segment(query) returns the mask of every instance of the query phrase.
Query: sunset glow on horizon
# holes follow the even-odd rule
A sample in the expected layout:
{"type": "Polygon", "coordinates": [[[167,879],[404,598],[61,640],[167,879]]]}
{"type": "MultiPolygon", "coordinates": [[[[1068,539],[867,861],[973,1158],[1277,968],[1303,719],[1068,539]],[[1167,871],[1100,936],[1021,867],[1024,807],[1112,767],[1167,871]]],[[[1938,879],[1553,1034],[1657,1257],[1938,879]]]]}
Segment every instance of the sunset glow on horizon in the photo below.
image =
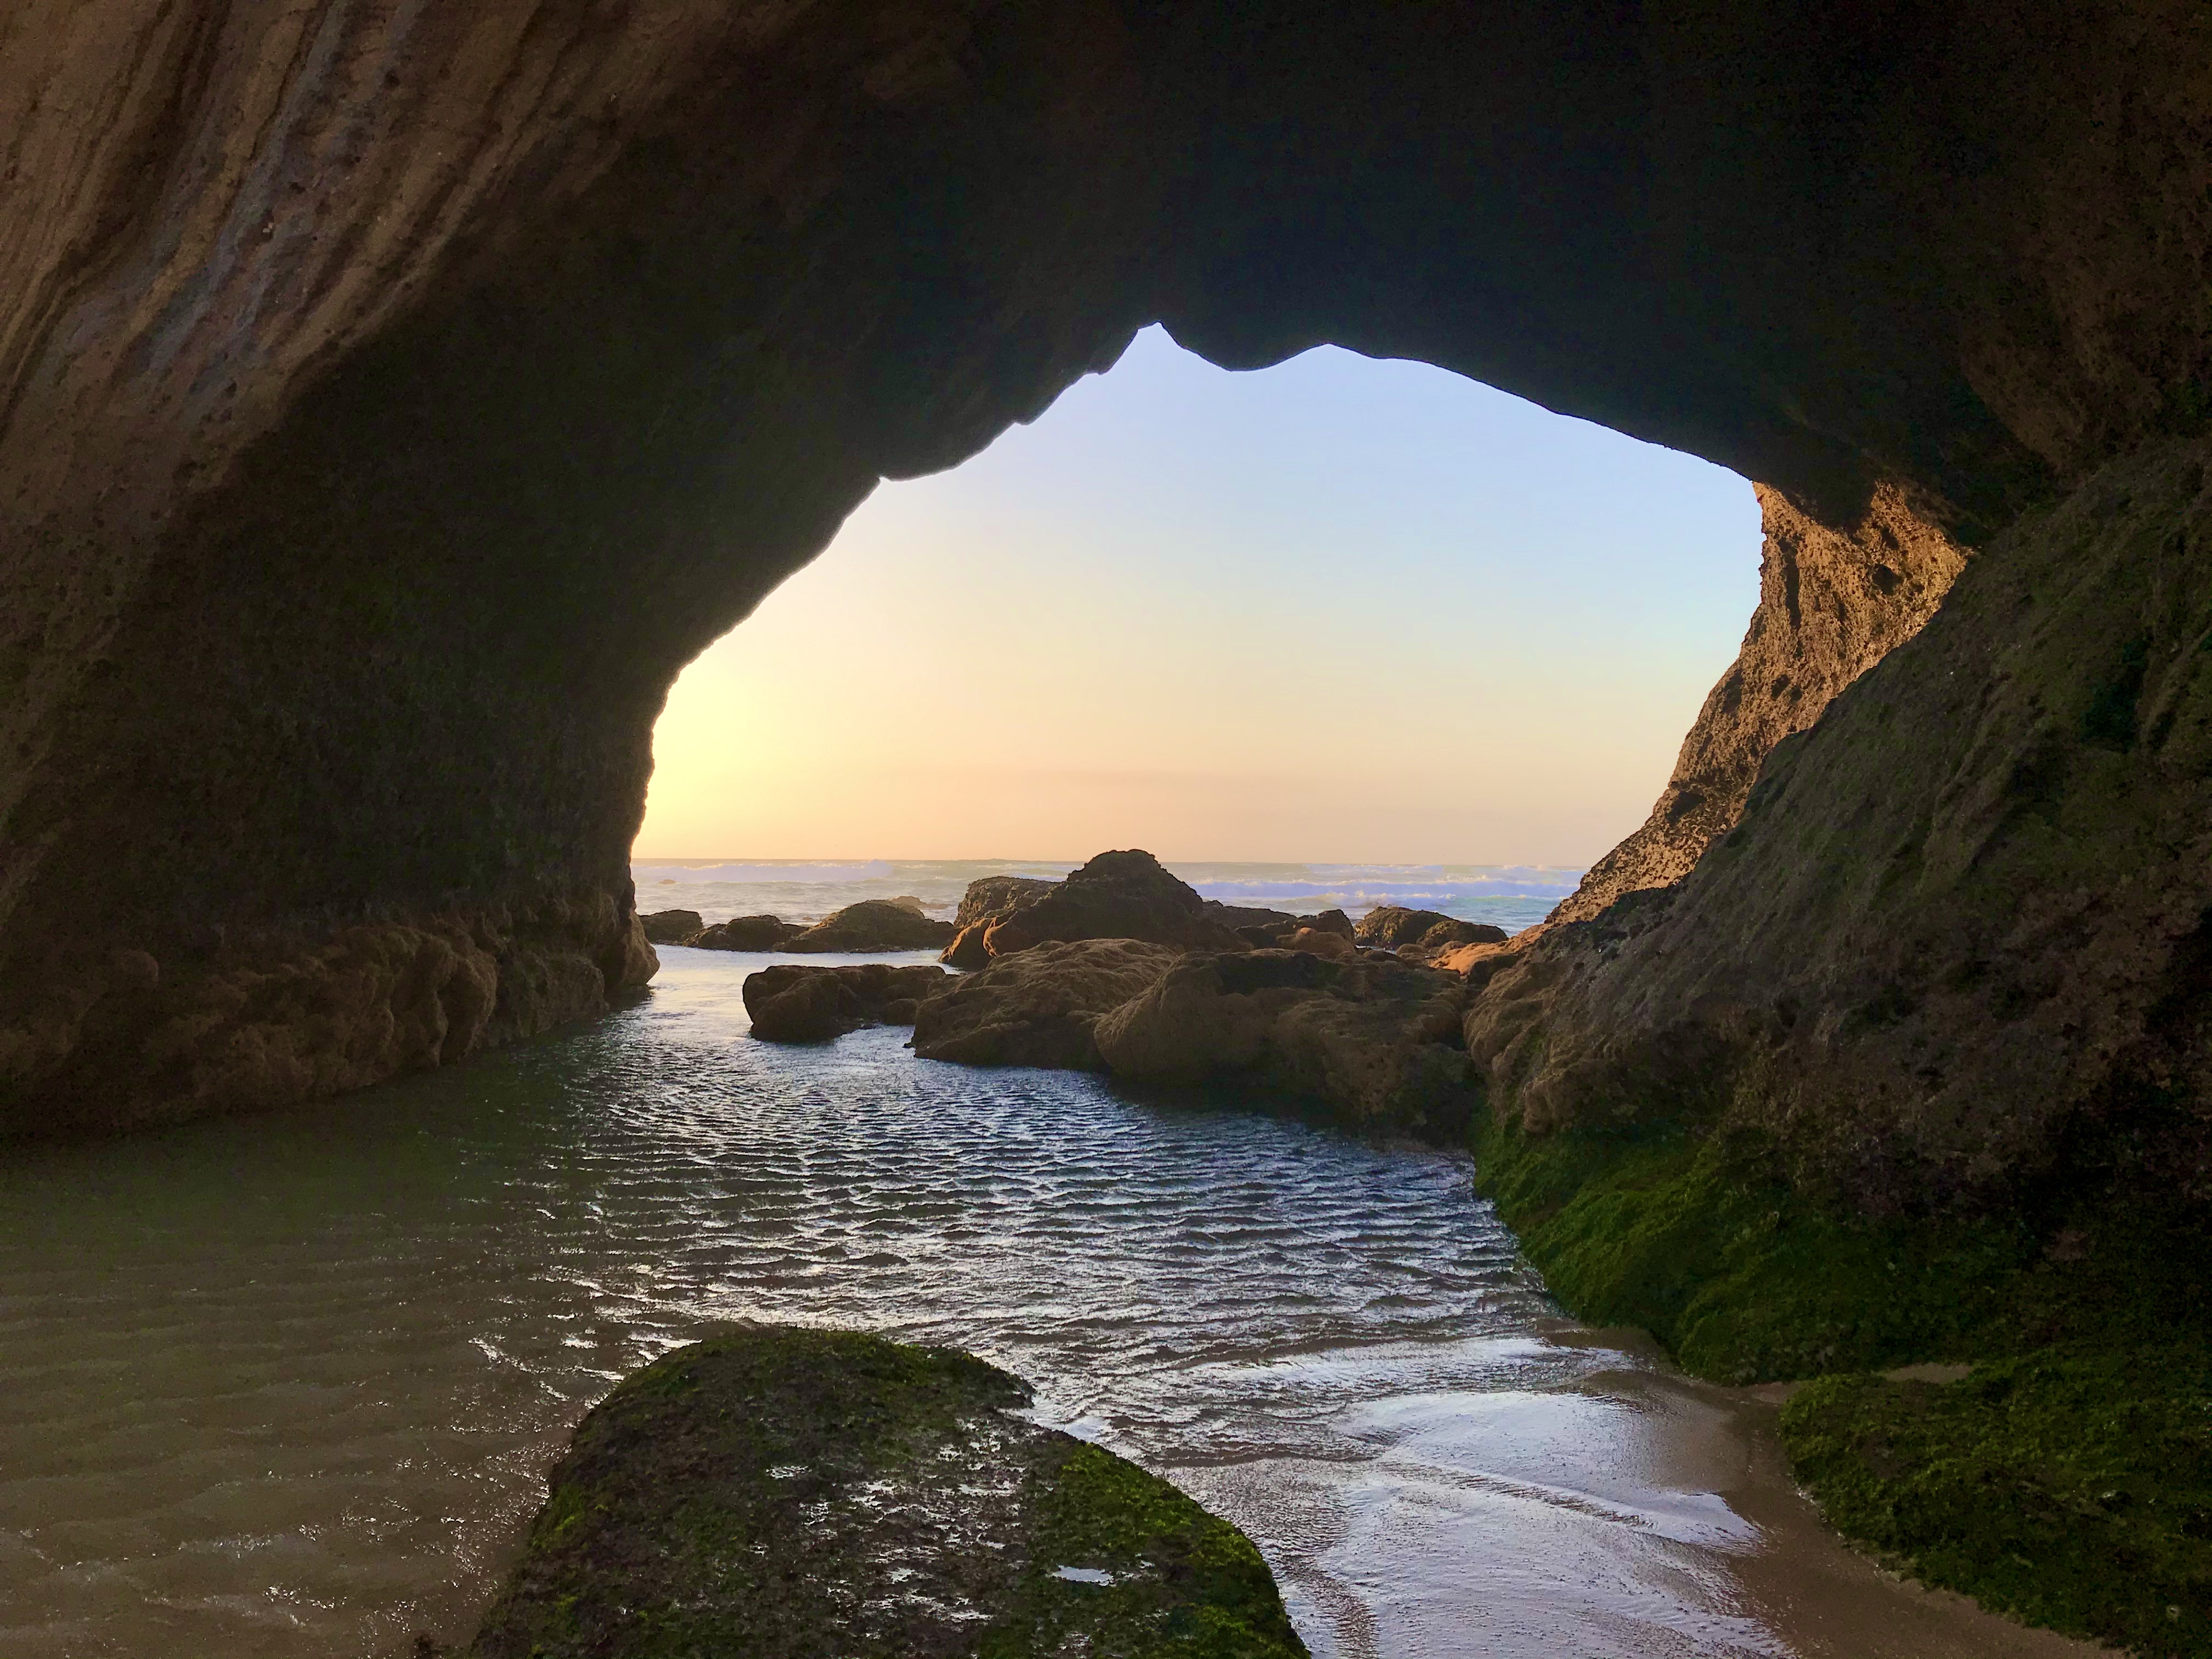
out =
{"type": "Polygon", "coordinates": [[[1043,416],[952,472],[880,486],[824,554],[684,671],[655,732],[656,767],[638,858],[1073,858],[1128,845],[1181,860],[1587,865],[1644,818],[1705,694],[1733,656],[1756,597],[1759,518],[1749,485],[1718,467],[1559,416],[1434,368],[1320,349],[1269,371],[1233,375],[1183,352],[1155,328],[1109,374],[1082,380],[1043,416]]]}

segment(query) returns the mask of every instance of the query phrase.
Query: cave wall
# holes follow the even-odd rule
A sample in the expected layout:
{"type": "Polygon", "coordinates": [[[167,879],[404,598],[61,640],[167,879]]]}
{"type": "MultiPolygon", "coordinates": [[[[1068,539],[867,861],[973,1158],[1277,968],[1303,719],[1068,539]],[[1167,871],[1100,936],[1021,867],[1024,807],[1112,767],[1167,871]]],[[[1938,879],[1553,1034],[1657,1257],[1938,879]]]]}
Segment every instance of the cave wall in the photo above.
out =
{"type": "Polygon", "coordinates": [[[1538,1131],[1675,1119],[1760,1132],[1782,1148],[1795,1182],[1863,1209],[1907,1211],[2014,1205],[2040,1187],[2115,1181],[2203,1205],[2212,1195],[2212,439],[2158,443],[2107,465],[2059,504],[2029,513],[1970,561],[1936,615],[1769,757],[1738,822],[1678,884],[1630,896],[1588,921],[1549,931],[1498,971],[1468,1018],[1470,1052],[1489,1069],[1495,1106],[1538,1131]]]}
{"type": "MultiPolygon", "coordinates": [[[[1917,623],[1947,563],[2127,453],[2200,424],[2208,410],[2210,24],[2189,0],[1740,8],[1510,2],[1352,9],[1302,0],[836,1],[437,0],[409,9],[200,0],[32,0],[0,26],[0,1131],[112,1125],[331,1091],[586,1012],[647,970],[625,873],[661,696],[680,666],[821,547],[877,480],[954,465],[1158,320],[1221,363],[1257,367],[1319,342],[1426,360],[1730,465],[1769,488],[1770,574],[1864,601],[1840,621],[1754,622],[1739,711],[1693,735],[1668,811],[1707,777],[1739,789],[1757,750],[1917,623]],[[1899,596],[1866,592],[1884,532],[1908,549],[1899,596]]],[[[1621,864],[1629,886],[1684,863],[1691,842],[1657,836],[1621,864]]]]}
{"type": "Polygon", "coordinates": [[[1763,539],[1759,598],[1737,658],[1709,695],[1682,746],[1670,778],[1645,823],[1600,860],[1547,921],[1554,923],[1590,920],[1626,893],[1671,885],[1688,873],[1711,843],[1735,826],[1765,759],[1784,738],[1812,726],[1837,695],[1927,622],[1963,567],[1966,553],[1945,532],[1918,516],[1894,485],[1878,487],[1858,520],[1832,527],[1811,517],[1777,489],[1759,487],[1763,539]]]}

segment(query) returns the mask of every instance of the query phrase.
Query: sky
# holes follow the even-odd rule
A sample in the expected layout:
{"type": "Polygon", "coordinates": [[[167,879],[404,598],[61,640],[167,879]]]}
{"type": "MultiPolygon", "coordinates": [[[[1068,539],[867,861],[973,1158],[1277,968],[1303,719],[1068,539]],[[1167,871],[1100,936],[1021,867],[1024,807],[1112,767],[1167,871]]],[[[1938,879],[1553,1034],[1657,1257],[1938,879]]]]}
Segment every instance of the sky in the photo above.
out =
{"type": "Polygon", "coordinates": [[[1706,693],[1734,656],[1756,599],[1760,531],[1751,486],[1732,472],[1543,409],[1433,367],[1322,348],[1263,372],[1223,372],[1148,328],[1109,373],[1079,380],[1042,416],[947,473],[880,484],[825,551],[684,670],[654,732],[656,769],[635,852],[640,858],[1081,859],[1111,847],[1141,846],[1168,860],[1586,865],[1643,821],[1706,693]]]}

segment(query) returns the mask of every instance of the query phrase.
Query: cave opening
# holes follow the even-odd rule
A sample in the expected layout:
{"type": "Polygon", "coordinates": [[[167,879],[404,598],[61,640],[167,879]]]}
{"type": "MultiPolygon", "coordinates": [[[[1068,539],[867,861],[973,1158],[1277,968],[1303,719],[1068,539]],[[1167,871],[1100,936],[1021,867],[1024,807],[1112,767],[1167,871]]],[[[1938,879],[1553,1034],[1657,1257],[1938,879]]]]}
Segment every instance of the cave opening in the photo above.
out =
{"type": "Polygon", "coordinates": [[[880,485],[824,550],[682,672],[654,729],[654,772],[634,861],[1015,856],[1075,861],[1109,845],[1152,847],[1170,860],[1546,867],[1572,880],[1647,813],[1706,694],[1735,654],[1758,593],[1760,512],[1750,486],[1720,466],[1549,410],[1447,370],[1322,346],[1255,374],[1221,370],[1150,327],[1106,374],[1081,379],[1042,413],[951,471],[880,485]]]}

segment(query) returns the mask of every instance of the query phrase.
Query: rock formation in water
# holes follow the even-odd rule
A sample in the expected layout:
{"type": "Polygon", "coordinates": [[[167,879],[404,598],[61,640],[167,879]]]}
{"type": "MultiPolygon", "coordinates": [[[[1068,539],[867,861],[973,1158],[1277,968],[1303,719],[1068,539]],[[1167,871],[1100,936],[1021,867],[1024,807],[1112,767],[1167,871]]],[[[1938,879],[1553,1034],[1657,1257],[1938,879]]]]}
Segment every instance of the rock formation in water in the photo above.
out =
{"type": "Polygon", "coordinates": [[[1503,928],[1451,917],[1432,911],[1389,906],[1377,908],[1361,918],[1352,933],[1359,944],[1394,950],[1412,946],[1435,951],[1456,945],[1502,943],[1509,937],[1503,928]]]}
{"type": "Polygon", "coordinates": [[[1181,954],[1175,947],[1122,938],[1044,944],[994,959],[987,969],[958,981],[947,993],[924,1004],[917,1013],[913,1046],[921,1058],[986,1066],[1034,1066],[1061,1069],[1103,1070],[1091,1030],[1099,1017],[1139,994],[1166,972],[1181,954]]]}
{"type": "Polygon", "coordinates": [[[1051,880],[1009,875],[981,878],[969,884],[954,917],[955,936],[940,959],[951,965],[965,969],[984,968],[991,959],[985,939],[989,925],[1020,904],[1041,896],[1058,884],[1051,880]]]}
{"type": "Polygon", "coordinates": [[[701,949],[762,952],[781,949],[787,941],[808,931],[805,924],[787,922],[769,914],[733,918],[700,930],[682,942],[701,949]]]}
{"type": "Polygon", "coordinates": [[[993,958],[1011,955],[1044,943],[1097,939],[1131,939],[1182,948],[1234,948],[1237,936],[1207,915],[1204,900],[1146,851],[1128,850],[1102,853],[1043,892],[1024,897],[988,925],[983,939],[993,958]]]}
{"type": "Polygon", "coordinates": [[[688,909],[672,908],[641,915],[640,923],[645,938],[650,944],[690,944],[707,926],[699,912],[688,909]]]}
{"type": "Polygon", "coordinates": [[[1444,1140],[1464,1134],[1480,1100],[1476,1078],[1460,1040],[1466,988],[1455,975],[1379,958],[1342,961],[1304,951],[1268,950],[1234,955],[1193,955],[1178,963],[1140,995],[1097,1021],[1092,1036],[1105,1066],[1117,1079],[1193,1082],[1226,1077],[1327,1104],[1353,1124],[1406,1130],[1444,1140]]]}
{"type": "Polygon", "coordinates": [[[775,948],[791,952],[866,951],[936,949],[948,944],[955,933],[951,924],[937,921],[898,901],[866,900],[843,908],[816,925],[789,935],[775,948]]]}
{"type": "Polygon", "coordinates": [[[682,1347],[626,1380],[578,1428],[507,1587],[465,1652],[469,1659],[624,1659],[677,1653],[803,1659],[830,1654],[866,1659],[986,1654],[1003,1659],[1172,1653],[1304,1659],[1271,1574],[1249,1540],[1157,1476],[1024,1415],[1031,1391],[1018,1379],[962,1352],[901,1345],[858,1333],[757,1327],[682,1347]]]}
{"type": "Polygon", "coordinates": [[[952,976],[934,965],[854,964],[831,967],[793,963],[775,965],[746,976],[741,992],[755,1036],[773,1042],[821,1042],[869,1024],[911,1025],[920,1004],[946,991],[952,976]]]}

